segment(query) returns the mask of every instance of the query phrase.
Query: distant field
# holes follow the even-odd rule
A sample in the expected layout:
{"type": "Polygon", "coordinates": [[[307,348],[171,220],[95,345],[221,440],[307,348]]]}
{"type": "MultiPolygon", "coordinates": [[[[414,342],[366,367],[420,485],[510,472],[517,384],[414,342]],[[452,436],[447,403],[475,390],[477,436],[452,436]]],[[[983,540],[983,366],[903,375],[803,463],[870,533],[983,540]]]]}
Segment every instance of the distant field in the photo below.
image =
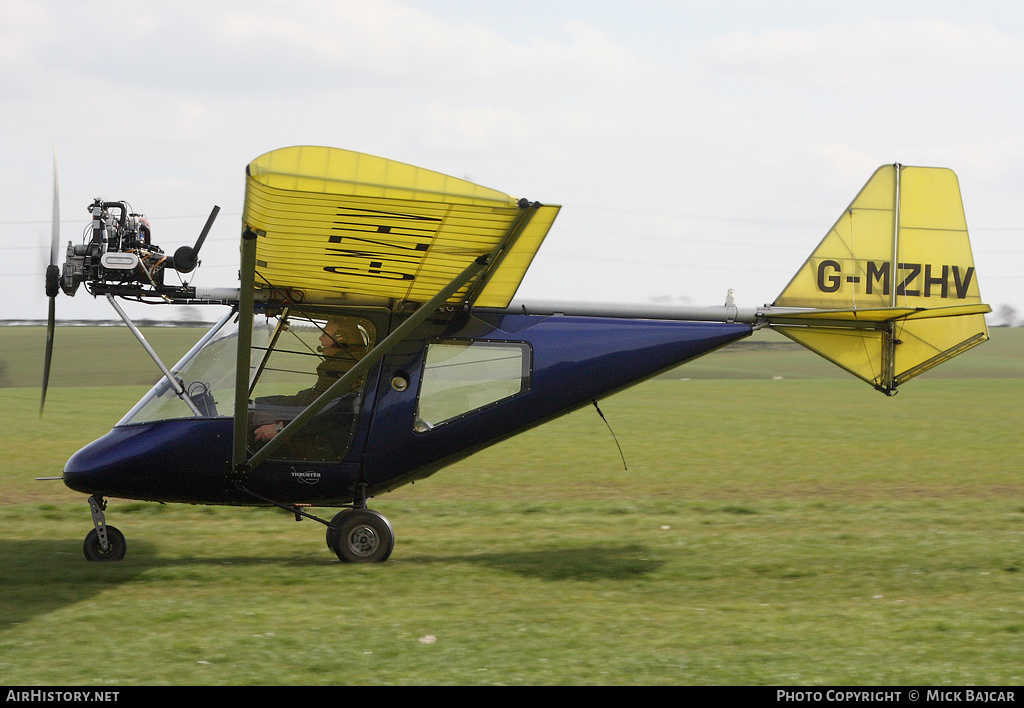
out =
{"type": "MultiPolygon", "coordinates": [[[[755,379],[776,377],[803,379],[849,379],[850,375],[783,336],[770,331],[760,331],[750,338],[701,358],[678,369],[670,375],[697,379],[710,378],[750,378],[755,379]]],[[[989,341],[922,375],[921,380],[933,378],[1024,378],[1024,328],[991,328],[989,341]]]]}
{"type": "MultiPolygon", "coordinates": [[[[72,386],[109,386],[153,384],[161,374],[151,359],[126,326],[106,327],[56,327],[50,383],[53,387],[72,386]]],[[[47,328],[31,326],[0,327],[0,387],[41,387],[47,328]]],[[[175,363],[204,333],[205,329],[188,327],[147,327],[140,330],[168,365],[175,363]]]]}
{"type": "MultiPolygon", "coordinates": [[[[396,551],[386,565],[342,566],[324,544],[322,527],[278,511],[163,505],[111,500],[107,519],[127,534],[128,558],[116,565],[88,564],[80,545],[91,524],[86,501],[56,481],[34,481],[59,472],[70,453],[108,430],[153,382],[155,369],[127,331],[57,331],[75,349],[40,421],[41,328],[2,328],[0,350],[11,387],[0,390],[0,427],[6,435],[0,464],[0,675],[8,685],[574,685],[1019,686],[1024,680],[1024,330],[995,329],[992,341],[917,379],[889,399],[786,340],[766,334],[602,401],[602,409],[622,446],[626,467],[607,428],[592,409],[579,411],[484,451],[430,478],[371,501],[396,529],[396,551]]],[[[199,330],[146,330],[154,345],[172,361],[199,336],[199,330]]]]}

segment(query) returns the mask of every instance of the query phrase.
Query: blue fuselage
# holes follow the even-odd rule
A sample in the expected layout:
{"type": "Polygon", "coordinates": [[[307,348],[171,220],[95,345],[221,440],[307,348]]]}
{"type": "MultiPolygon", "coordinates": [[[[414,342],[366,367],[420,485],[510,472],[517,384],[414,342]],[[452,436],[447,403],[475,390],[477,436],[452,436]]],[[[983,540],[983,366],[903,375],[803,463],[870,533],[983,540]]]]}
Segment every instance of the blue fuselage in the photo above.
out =
{"type": "MultiPolygon", "coordinates": [[[[388,354],[369,373],[350,447],[342,459],[331,461],[269,460],[247,473],[243,484],[247,490],[282,504],[334,506],[350,503],[361,484],[369,497],[425,477],[485,447],[751,334],[751,325],[744,324],[523,314],[479,310],[424,324],[388,354]],[[525,382],[523,389],[429,427],[418,423],[427,346],[434,342],[508,343],[524,352],[525,382]]],[[[256,501],[232,483],[232,417],[194,417],[121,425],[75,454],[65,466],[64,481],[70,488],[92,495],[157,501],[214,504],[251,504],[256,501]]]]}

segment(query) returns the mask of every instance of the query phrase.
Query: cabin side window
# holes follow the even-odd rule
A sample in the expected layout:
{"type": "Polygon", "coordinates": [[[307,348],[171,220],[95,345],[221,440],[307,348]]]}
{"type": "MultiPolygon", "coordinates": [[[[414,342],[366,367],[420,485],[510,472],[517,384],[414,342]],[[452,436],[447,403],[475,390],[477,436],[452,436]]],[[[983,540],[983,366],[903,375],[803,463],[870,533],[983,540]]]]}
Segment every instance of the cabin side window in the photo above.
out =
{"type": "Polygon", "coordinates": [[[414,428],[419,432],[423,432],[529,390],[532,370],[532,353],[528,344],[516,342],[464,341],[450,341],[429,344],[426,351],[414,428]]]}

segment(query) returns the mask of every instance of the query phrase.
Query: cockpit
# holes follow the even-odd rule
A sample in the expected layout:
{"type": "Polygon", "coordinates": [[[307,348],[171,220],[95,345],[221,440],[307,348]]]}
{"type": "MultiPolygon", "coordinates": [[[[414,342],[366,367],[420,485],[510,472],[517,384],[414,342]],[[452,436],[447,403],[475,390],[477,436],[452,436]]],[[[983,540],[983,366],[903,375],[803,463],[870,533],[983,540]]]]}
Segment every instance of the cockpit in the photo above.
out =
{"type": "MultiPolygon", "coordinates": [[[[272,439],[354,365],[374,346],[378,338],[378,324],[370,317],[347,314],[329,314],[288,309],[260,316],[254,321],[249,375],[247,446],[252,453],[272,439]]],[[[199,341],[119,422],[118,427],[181,419],[234,418],[238,326],[231,312],[199,341]]],[[[340,391],[335,391],[326,407],[275,454],[274,458],[310,461],[339,461],[347,453],[353,436],[366,382],[364,375],[340,391]]]]}

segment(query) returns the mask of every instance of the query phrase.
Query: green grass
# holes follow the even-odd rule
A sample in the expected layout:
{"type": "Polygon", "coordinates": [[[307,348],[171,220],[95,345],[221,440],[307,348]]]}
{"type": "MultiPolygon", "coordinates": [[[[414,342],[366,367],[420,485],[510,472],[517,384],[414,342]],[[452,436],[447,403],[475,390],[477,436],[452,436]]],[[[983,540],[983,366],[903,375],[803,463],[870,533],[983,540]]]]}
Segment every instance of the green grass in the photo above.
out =
{"type": "MultiPolygon", "coordinates": [[[[814,377],[804,353],[785,348],[760,352],[766,370],[754,372],[757,348],[713,354],[691,366],[721,367],[718,380],[652,380],[601,403],[623,448],[627,470],[605,425],[592,409],[580,411],[494,447],[430,478],[372,501],[394,525],[398,541],[391,561],[375,566],[343,566],[326,547],[321,526],[272,510],[161,505],[111,500],[107,519],[127,534],[129,554],[121,564],[87,564],[80,543],[91,525],[85,500],[59,483],[33,477],[56,474],[72,451],[110,429],[146,386],[54,387],[41,421],[34,387],[0,389],[0,427],[9,435],[0,469],[0,675],[8,685],[334,685],[357,684],[1019,685],[1024,677],[1024,458],[1020,330],[996,330],[992,341],[885,398],[847,375],[814,377]]],[[[132,342],[109,353],[118,362],[140,357],[132,342]]]]}

